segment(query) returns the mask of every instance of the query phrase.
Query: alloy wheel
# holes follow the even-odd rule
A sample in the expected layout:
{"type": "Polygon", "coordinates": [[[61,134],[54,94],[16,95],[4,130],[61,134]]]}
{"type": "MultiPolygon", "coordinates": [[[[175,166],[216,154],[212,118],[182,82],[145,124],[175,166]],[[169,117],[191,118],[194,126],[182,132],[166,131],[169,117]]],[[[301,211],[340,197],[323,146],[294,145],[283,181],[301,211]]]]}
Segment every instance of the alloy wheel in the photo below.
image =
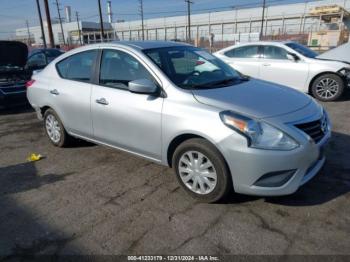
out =
{"type": "Polygon", "coordinates": [[[339,90],[339,86],[338,82],[333,79],[329,78],[325,78],[321,80],[320,80],[316,86],[316,92],[318,96],[324,99],[330,99],[336,96],[339,90]]]}

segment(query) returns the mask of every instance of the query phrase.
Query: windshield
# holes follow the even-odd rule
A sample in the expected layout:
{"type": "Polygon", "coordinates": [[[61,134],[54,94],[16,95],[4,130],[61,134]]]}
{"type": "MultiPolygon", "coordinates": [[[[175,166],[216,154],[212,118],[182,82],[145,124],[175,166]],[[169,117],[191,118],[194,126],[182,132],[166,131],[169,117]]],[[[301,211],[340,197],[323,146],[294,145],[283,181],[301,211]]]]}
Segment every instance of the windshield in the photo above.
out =
{"type": "Polygon", "coordinates": [[[310,58],[314,58],[319,55],[317,53],[309,48],[303,45],[296,43],[286,43],[285,45],[291,48],[297,52],[301,54],[306,57],[310,58]]]}
{"type": "Polygon", "coordinates": [[[219,59],[202,49],[189,46],[181,46],[178,47],[147,49],[143,51],[170,79],[174,83],[178,86],[185,89],[202,88],[213,88],[227,86],[242,81],[243,79],[239,73],[223,62],[219,59]]]}

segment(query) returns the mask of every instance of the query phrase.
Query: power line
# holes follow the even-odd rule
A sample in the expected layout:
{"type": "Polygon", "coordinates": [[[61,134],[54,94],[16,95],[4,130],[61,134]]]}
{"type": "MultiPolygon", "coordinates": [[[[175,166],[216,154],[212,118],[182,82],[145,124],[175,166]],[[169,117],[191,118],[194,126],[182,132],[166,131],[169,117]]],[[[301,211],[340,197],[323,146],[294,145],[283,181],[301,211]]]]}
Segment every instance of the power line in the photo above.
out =
{"type": "MultiPolygon", "coordinates": [[[[193,13],[203,11],[215,11],[226,10],[230,10],[232,9],[232,5],[226,5],[224,6],[220,6],[213,8],[203,8],[191,9],[191,13],[193,13]]],[[[187,13],[187,10],[174,10],[170,11],[161,11],[147,12],[146,14],[150,15],[151,14],[165,14],[170,13],[168,14],[181,13],[187,13]]],[[[241,9],[247,7],[258,7],[261,5],[261,1],[257,2],[247,3],[240,4],[237,4],[233,7],[239,7],[239,9],[241,9]]],[[[117,12],[116,14],[120,15],[137,16],[140,14],[138,13],[121,13],[117,12]]],[[[281,2],[285,0],[271,0],[266,3],[269,4],[281,2]]]]}
{"type": "MultiPolygon", "coordinates": [[[[191,8],[191,14],[197,14],[204,11],[212,12],[228,10],[232,10],[233,6],[232,5],[227,5],[223,6],[219,6],[212,8],[197,8],[195,9],[191,8]]],[[[144,12],[144,20],[146,15],[166,14],[170,14],[171,17],[175,14],[186,14],[188,10],[174,10],[170,11],[162,11],[144,12]]],[[[245,3],[235,4],[234,6],[236,9],[240,9],[253,7],[257,7],[262,6],[261,1],[261,0],[258,1],[249,3],[245,3]]],[[[133,13],[114,12],[118,16],[140,16],[140,11],[133,13]]],[[[285,0],[272,0],[268,1],[268,0],[266,2],[266,8],[270,5],[274,5],[278,3],[281,3],[285,0]]],[[[94,15],[90,13],[92,15],[84,16],[79,17],[82,19],[87,19],[99,17],[98,13],[94,15]]],[[[167,16],[162,16],[165,17],[169,17],[167,16]]]]}

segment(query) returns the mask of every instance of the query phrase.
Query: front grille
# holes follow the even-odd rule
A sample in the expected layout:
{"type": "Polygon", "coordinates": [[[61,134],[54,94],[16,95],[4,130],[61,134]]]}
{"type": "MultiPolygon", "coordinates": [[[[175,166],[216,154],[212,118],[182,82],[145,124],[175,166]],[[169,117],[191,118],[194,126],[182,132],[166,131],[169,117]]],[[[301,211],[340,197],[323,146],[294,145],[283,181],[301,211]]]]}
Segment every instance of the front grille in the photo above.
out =
{"type": "Polygon", "coordinates": [[[322,140],[322,139],[324,136],[326,131],[325,126],[323,123],[323,121],[327,121],[325,119],[322,119],[318,120],[306,123],[305,123],[294,125],[298,128],[304,132],[308,135],[317,143],[322,140]],[[323,129],[322,127],[323,125],[323,129]]]}

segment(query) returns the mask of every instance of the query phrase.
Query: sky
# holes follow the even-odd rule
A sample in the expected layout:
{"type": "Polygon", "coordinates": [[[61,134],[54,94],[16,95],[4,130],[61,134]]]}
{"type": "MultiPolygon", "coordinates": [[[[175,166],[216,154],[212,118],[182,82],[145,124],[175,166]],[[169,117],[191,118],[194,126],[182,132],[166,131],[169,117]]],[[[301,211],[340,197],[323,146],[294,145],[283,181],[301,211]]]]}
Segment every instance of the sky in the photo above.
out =
{"type": "MultiPolygon", "coordinates": [[[[26,26],[26,20],[28,20],[29,26],[39,25],[38,15],[36,5],[36,0],[0,0],[0,39],[7,39],[14,36],[15,28],[22,28],[26,26]]],[[[163,17],[186,14],[187,10],[187,6],[184,0],[143,0],[145,18],[163,17]]],[[[238,8],[258,6],[262,5],[263,0],[193,0],[192,9],[192,13],[201,13],[211,11],[215,11],[228,10],[234,7],[238,8]]],[[[64,12],[63,8],[67,5],[71,6],[73,16],[77,10],[81,20],[92,21],[98,21],[98,0],[58,0],[62,9],[61,14],[64,18],[64,12]]],[[[114,21],[119,20],[137,20],[140,18],[139,11],[139,0],[111,0],[113,16],[114,21]]],[[[266,0],[268,5],[285,4],[289,3],[304,2],[308,0],[266,0]]],[[[55,4],[55,0],[49,0],[51,19],[58,17],[57,8],[55,4]]],[[[101,4],[104,20],[107,21],[106,12],[106,6],[107,0],[101,0],[101,4]]],[[[39,0],[41,7],[43,18],[45,21],[45,16],[43,0],[39,0]]]]}

